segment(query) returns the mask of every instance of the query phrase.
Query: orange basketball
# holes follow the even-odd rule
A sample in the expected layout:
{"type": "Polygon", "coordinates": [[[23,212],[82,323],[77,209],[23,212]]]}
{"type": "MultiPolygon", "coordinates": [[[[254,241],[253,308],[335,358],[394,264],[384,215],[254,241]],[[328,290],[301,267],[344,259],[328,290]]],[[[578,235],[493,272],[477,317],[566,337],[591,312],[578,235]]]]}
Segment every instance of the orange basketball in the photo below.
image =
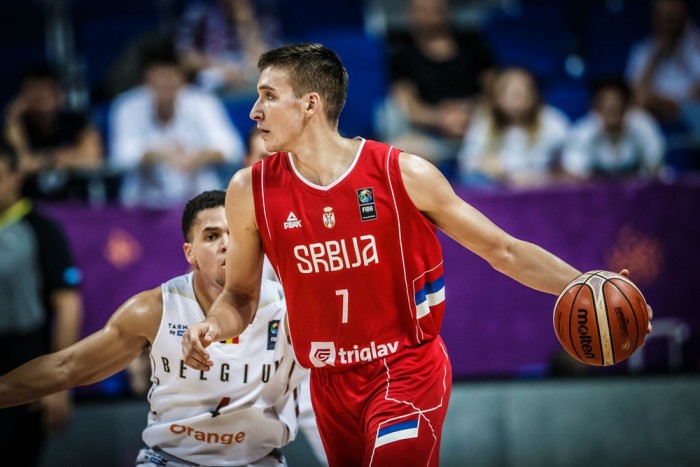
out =
{"type": "Polygon", "coordinates": [[[556,336],[563,347],[571,356],[584,363],[596,366],[608,366],[624,361],[643,343],[648,325],[648,314],[646,302],[641,292],[627,277],[608,271],[591,271],[582,274],[568,284],[559,296],[554,308],[553,321],[556,336]]]}

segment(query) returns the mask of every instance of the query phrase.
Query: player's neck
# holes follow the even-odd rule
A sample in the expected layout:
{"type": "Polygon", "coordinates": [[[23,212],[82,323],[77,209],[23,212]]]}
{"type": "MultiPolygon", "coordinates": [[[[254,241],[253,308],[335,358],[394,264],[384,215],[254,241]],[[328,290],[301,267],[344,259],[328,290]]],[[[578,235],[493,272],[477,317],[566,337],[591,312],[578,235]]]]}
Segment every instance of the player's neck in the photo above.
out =
{"type": "Polygon", "coordinates": [[[223,291],[223,287],[215,283],[209,283],[204,280],[201,275],[195,271],[193,281],[193,287],[196,300],[206,316],[208,313],[216,297],[223,291]]]}
{"type": "Polygon", "coordinates": [[[345,138],[337,134],[331,138],[309,138],[306,144],[298,146],[298,151],[291,151],[295,167],[304,178],[310,182],[320,186],[327,186],[344,174],[354,161],[361,141],[345,138]]]}

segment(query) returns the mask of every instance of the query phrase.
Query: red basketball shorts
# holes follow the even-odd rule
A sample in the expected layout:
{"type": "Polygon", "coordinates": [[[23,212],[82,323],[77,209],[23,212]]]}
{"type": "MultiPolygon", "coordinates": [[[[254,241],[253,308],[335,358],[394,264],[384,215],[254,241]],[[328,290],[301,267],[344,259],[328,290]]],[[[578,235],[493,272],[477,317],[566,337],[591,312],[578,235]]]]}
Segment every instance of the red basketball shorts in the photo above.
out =
{"type": "Polygon", "coordinates": [[[313,369],[311,375],[311,396],[319,430],[331,467],[384,466],[438,466],[441,435],[451,391],[451,367],[443,341],[439,337],[418,347],[405,349],[388,357],[354,367],[344,371],[328,371],[324,369],[313,369]]]}

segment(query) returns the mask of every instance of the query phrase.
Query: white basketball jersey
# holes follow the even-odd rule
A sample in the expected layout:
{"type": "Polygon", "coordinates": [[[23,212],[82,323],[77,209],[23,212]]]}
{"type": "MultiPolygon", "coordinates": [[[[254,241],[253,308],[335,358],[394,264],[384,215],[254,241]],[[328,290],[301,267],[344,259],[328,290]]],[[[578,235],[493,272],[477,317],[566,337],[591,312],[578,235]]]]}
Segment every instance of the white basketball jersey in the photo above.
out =
{"type": "Polygon", "coordinates": [[[213,466],[246,464],[264,457],[274,448],[281,447],[293,440],[297,431],[297,409],[296,387],[306,373],[295,361],[285,330],[284,321],[286,312],[281,286],[273,281],[263,280],[258,310],[251,324],[238,338],[228,342],[213,343],[207,348],[214,365],[208,372],[197,371],[185,365],[182,356],[181,338],[188,326],[202,321],[205,316],[194,296],[193,274],[189,273],[166,282],[161,286],[163,298],[163,314],[159,330],[151,348],[152,385],[148,395],[151,410],[142,438],[148,446],[192,463],[213,466]]]}

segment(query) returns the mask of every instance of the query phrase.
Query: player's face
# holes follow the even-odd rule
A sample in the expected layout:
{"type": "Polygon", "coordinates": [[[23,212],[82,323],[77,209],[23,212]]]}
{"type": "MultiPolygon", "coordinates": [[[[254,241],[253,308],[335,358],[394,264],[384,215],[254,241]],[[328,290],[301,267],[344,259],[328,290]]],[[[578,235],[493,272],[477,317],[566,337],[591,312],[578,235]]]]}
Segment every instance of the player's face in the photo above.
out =
{"type": "Polygon", "coordinates": [[[229,239],[229,231],[226,221],[224,206],[200,211],[192,228],[190,243],[185,244],[185,252],[188,262],[206,278],[215,282],[223,287],[225,280],[225,264],[226,252],[229,239]]]}
{"type": "Polygon", "coordinates": [[[294,142],[303,130],[304,124],[304,112],[307,103],[303,97],[296,98],[286,72],[269,67],[262,71],[258,84],[258,98],[253,107],[250,114],[251,119],[255,120],[258,128],[262,131],[262,139],[267,152],[292,151],[294,142]]]}

